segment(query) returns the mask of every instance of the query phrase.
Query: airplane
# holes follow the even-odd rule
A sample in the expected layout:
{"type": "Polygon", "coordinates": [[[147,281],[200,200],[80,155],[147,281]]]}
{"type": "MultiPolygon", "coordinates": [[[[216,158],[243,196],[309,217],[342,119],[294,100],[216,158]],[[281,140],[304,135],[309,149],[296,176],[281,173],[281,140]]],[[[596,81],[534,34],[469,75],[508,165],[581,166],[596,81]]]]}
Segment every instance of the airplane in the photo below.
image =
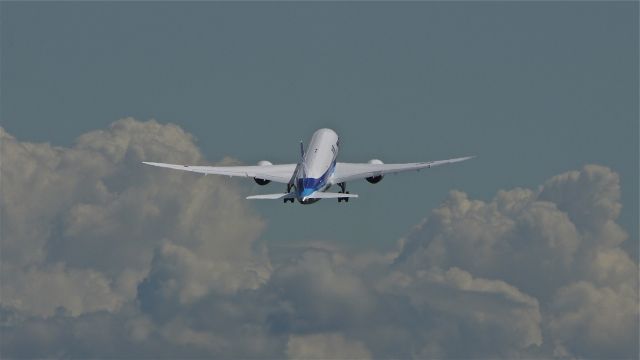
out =
{"type": "Polygon", "coordinates": [[[346,182],[355,180],[364,179],[373,185],[380,182],[386,174],[422,169],[464,161],[473,158],[472,156],[437,161],[397,164],[385,164],[377,159],[373,159],[366,163],[345,163],[336,161],[340,145],[340,141],[336,131],[326,128],[315,131],[305,152],[302,140],[300,144],[300,159],[298,163],[284,164],[273,164],[265,159],[254,166],[199,166],[170,164],[151,162],[143,162],[143,164],[198,173],[222,175],[252,178],[258,185],[265,185],[274,182],[286,184],[286,192],[280,193],[248,196],[247,199],[283,199],[284,203],[297,201],[302,204],[311,204],[323,199],[338,199],[338,202],[348,202],[350,198],[357,198],[358,194],[352,194],[346,190],[346,182]],[[326,192],[333,185],[337,185],[341,188],[339,192],[326,192]]]}

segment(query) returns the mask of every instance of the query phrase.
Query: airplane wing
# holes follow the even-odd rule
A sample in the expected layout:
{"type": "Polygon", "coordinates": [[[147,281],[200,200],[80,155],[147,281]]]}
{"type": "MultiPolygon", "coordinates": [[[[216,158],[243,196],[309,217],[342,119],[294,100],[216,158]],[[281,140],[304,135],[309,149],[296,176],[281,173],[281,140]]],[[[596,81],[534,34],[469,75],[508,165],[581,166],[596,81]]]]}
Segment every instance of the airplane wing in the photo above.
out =
{"type": "Polygon", "coordinates": [[[148,162],[143,162],[144,164],[161,167],[185,171],[189,171],[199,173],[243,177],[257,178],[282,183],[289,183],[296,168],[297,164],[288,164],[256,166],[225,166],[219,167],[182,165],[148,162]]]}
{"type": "Polygon", "coordinates": [[[380,164],[358,163],[336,163],[335,170],[331,179],[332,184],[366,178],[368,177],[414,170],[420,170],[425,168],[429,168],[442,165],[464,161],[473,158],[473,156],[464,157],[444,160],[426,162],[399,164],[380,164]]]}

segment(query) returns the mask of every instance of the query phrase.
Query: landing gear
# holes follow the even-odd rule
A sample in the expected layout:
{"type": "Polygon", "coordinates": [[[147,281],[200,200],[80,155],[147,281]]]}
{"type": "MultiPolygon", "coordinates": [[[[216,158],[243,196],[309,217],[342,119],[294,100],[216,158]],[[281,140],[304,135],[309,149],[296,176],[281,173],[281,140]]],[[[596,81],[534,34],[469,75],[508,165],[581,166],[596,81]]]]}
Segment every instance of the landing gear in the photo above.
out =
{"type": "MultiPolygon", "coordinates": [[[[347,202],[349,201],[349,197],[339,197],[338,200],[338,202],[344,201],[347,202]]],[[[351,193],[348,191],[342,193],[349,194],[351,193]]]]}
{"type": "MultiPolygon", "coordinates": [[[[346,192],[346,183],[344,182],[343,182],[336,184],[341,188],[341,192],[340,190],[339,193],[350,194],[347,190],[346,192]]],[[[347,202],[349,201],[349,197],[338,197],[338,202],[342,202],[343,201],[347,202]]]]}
{"type": "MultiPolygon", "coordinates": [[[[293,198],[284,198],[283,201],[285,204],[290,201],[292,203],[294,203],[295,199],[293,198]]],[[[287,193],[291,193],[291,189],[295,186],[294,185],[290,183],[288,184],[287,185],[287,193]]]]}

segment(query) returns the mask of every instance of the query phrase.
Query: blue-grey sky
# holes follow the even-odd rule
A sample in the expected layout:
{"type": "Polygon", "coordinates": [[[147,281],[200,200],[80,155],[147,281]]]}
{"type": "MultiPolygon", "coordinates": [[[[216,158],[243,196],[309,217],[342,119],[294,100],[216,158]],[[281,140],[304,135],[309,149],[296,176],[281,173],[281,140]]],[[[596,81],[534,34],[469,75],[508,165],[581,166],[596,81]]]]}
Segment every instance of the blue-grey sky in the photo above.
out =
{"type": "MultiPolygon", "coordinates": [[[[629,2],[605,3],[439,3],[254,3],[203,2],[185,3],[3,3],[2,22],[2,124],[8,131],[21,139],[69,146],[78,135],[127,116],[175,123],[197,137],[199,146],[211,162],[228,155],[250,164],[265,159],[275,162],[295,162],[298,139],[306,140],[317,127],[332,126],[343,138],[343,161],[365,161],[376,157],[388,162],[433,160],[470,154],[480,155],[475,161],[425,173],[393,177],[375,186],[354,183],[350,189],[362,195],[361,200],[339,207],[331,203],[305,208],[258,204],[260,211],[271,221],[267,236],[272,240],[292,240],[291,233],[303,231],[318,217],[333,225],[307,235],[366,246],[389,246],[453,188],[487,199],[498,189],[534,185],[556,173],[591,163],[606,165],[621,174],[623,197],[622,223],[637,239],[638,197],[638,41],[635,5],[629,2]],[[382,228],[369,225],[384,223],[382,228]]],[[[255,188],[255,192],[281,191],[272,187],[255,188]]]]}
{"type": "MultiPolygon", "coordinates": [[[[450,190],[461,190],[471,199],[491,202],[498,191],[519,188],[535,190],[553,176],[596,163],[619,175],[621,212],[615,220],[630,237],[619,246],[638,264],[638,2],[497,2],[488,2],[74,2],[1,2],[0,105],[1,127],[20,142],[48,143],[65,148],[89,146],[77,138],[127,117],[175,124],[192,135],[203,157],[179,155],[211,164],[228,156],[250,165],[259,161],[296,162],[299,139],[306,142],[316,128],[331,127],[341,135],[340,161],[365,162],[375,157],[387,162],[414,162],[477,154],[472,161],[413,174],[389,176],[376,186],[361,181],[347,186],[361,197],[344,205],[328,200],[309,206],[264,202],[230,205],[257,213],[264,227],[256,226],[256,237],[270,249],[272,259],[287,257],[279,249],[327,242],[356,253],[392,251],[402,237],[415,238],[415,226],[452,197],[450,190]]],[[[242,180],[228,183],[244,194],[280,192],[277,183],[262,187],[242,180]]],[[[347,348],[357,354],[361,343],[370,354],[419,356],[419,350],[408,353],[372,349],[370,339],[356,336],[361,342],[347,348]]],[[[175,177],[160,169],[129,167],[133,179],[175,177]]],[[[584,167],[582,179],[609,178],[609,171],[584,167]]],[[[167,152],[145,151],[143,160],[169,162],[167,152]]],[[[429,356],[466,356],[442,345],[443,353],[433,352],[429,356]]],[[[474,272],[474,276],[504,279],[489,271],[474,272]]],[[[290,337],[288,347],[295,354],[297,337],[290,337]]],[[[315,342],[343,341],[330,335],[315,342]]],[[[155,234],[159,239],[172,238],[168,231],[155,234]]],[[[84,194],[68,206],[85,201],[84,194]]],[[[550,196],[562,209],[563,200],[550,196]]],[[[206,190],[198,200],[207,203],[206,190]]],[[[48,253],[50,260],[65,256],[48,253]]],[[[185,183],[171,182],[179,190],[185,183]]]]}

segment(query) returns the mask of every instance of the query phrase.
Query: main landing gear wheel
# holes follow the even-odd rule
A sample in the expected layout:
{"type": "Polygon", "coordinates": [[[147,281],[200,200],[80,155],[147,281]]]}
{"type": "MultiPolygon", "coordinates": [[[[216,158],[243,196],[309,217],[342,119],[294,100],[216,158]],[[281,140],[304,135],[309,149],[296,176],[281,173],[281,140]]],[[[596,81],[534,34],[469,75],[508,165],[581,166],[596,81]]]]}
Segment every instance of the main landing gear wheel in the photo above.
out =
{"type": "MultiPolygon", "coordinates": [[[[293,184],[287,184],[287,193],[291,193],[291,189],[294,187],[293,184]]],[[[289,200],[292,203],[294,203],[295,199],[293,198],[284,198],[283,201],[286,204],[289,200]]]]}
{"type": "MultiPolygon", "coordinates": [[[[338,202],[344,201],[347,202],[349,201],[349,197],[339,197],[338,200],[338,202]]],[[[347,194],[351,194],[350,193],[349,191],[347,191],[343,193],[347,194]]]]}
{"type": "MultiPolygon", "coordinates": [[[[344,182],[342,182],[337,184],[341,189],[342,190],[338,192],[341,193],[349,194],[348,190],[347,192],[346,189],[346,183],[344,182]]],[[[349,201],[349,197],[338,197],[338,202],[342,202],[343,201],[347,202],[349,201]]]]}

